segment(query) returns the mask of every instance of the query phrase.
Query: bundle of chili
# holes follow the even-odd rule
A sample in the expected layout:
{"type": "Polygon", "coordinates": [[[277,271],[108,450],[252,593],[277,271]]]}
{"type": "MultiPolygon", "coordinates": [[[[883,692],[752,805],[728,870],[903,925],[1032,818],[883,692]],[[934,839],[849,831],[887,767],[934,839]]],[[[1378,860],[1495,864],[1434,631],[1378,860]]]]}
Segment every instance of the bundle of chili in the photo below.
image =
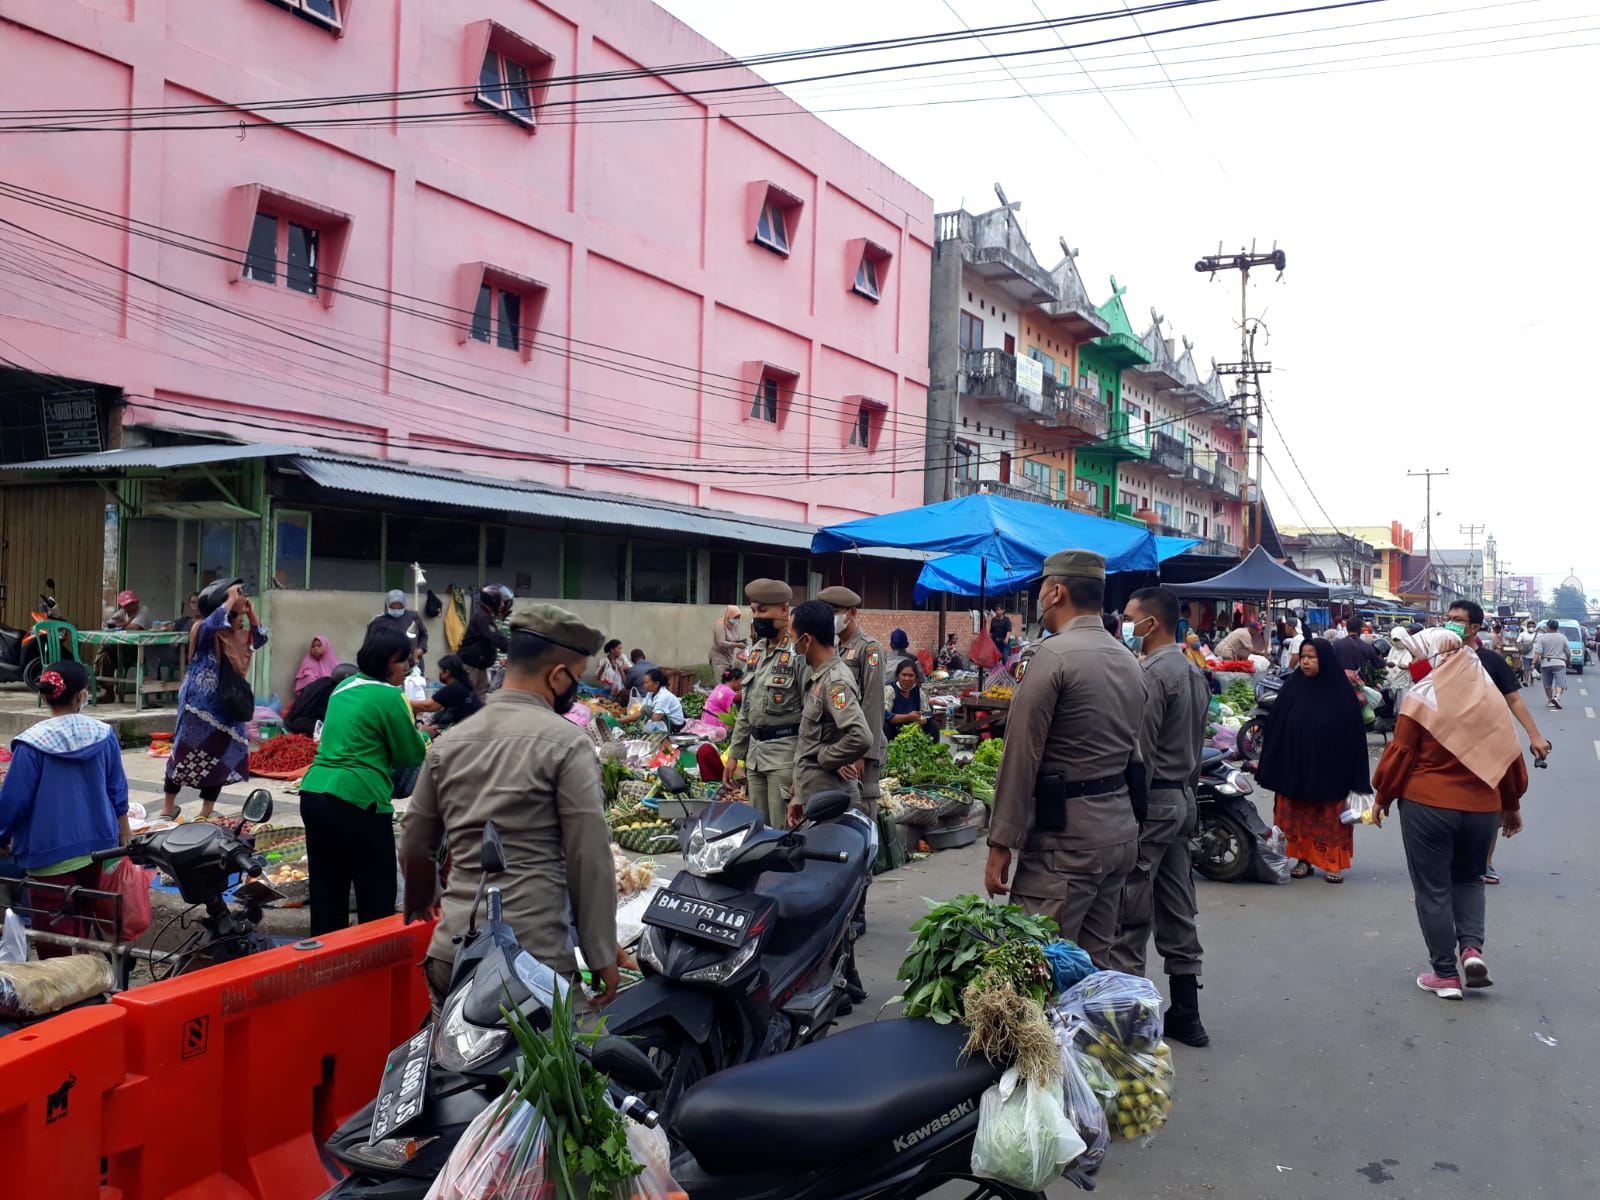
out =
{"type": "Polygon", "coordinates": [[[283,773],[299,771],[310,766],[316,757],[317,743],[310,737],[293,733],[280,735],[264,743],[261,748],[249,756],[249,768],[252,773],[272,772],[283,773]]]}

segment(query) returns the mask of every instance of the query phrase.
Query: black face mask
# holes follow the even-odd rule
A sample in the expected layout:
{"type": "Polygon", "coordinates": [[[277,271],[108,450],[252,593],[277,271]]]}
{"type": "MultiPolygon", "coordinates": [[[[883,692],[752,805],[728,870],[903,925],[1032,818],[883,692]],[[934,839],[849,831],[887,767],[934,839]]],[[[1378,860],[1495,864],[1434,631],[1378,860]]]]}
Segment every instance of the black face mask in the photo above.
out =
{"type": "Polygon", "coordinates": [[[552,701],[553,710],[558,715],[564,715],[570,711],[576,702],[580,687],[578,678],[569,673],[570,684],[565,690],[555,695],[552,701]]]}
{"type": "Polygon", "coordinates": [[[755,637],[762,640],[769,640],[777,638],[778,630],[775,620],[771,618],[753,618],[751,625],[751,630],[755,637]]]}

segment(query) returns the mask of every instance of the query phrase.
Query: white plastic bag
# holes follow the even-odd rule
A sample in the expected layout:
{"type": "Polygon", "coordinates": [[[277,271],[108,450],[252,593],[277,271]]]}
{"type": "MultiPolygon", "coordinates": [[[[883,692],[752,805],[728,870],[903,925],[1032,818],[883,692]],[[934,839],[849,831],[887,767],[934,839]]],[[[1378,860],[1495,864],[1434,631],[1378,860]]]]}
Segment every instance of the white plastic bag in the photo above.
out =
{"type": "Polygon", "coordinates": [[[408,701],[415,702],[420,702],[427,699],[427,682],[419,666],[414,665],[404,681],[404,693],[408,701]]]}
{"type": "Polygon", "coordinates": [[[1373,794],[1367,793],[1351,792],[1347,796],[1339,816],[1340,823],[1345,825],[1366,824],[1375,824],[1375,798],[1373,794]]]}
{"type": "Polygon", "coordinates": [[[1064,1112],[1062,1087],[1043,1088],[1032,1082],[1023,1083],[1015,1066],[1007,1069],[999,1082],[985,1091],[980,1104],[979,1122],[970,1163],[975,1175],[1035,1191],[1042,1189],[1068,1165],[1088,1148],[1064,1112]]]}
{"type": "Polygon", "coordinates": [[[27,961],[28,949],[23,923],[14,910],[8,908],[5,912],[3,928],[0,932],[0,962],[14,962],[18,963],[27,961]]]}

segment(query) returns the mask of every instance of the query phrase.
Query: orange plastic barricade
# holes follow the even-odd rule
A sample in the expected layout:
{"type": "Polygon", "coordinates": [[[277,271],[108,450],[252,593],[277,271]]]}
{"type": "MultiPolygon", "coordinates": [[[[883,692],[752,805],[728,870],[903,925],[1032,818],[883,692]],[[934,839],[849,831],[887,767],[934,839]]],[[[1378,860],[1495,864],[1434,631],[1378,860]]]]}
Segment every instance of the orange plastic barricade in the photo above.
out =
{"type": "Polygon", "coordinates": [[[343,1175],[324,1154],[322,1144],[344,1119],[374,1097],[388,1051],[416,1032],[429,1007],[418,967],[433,928],[394,917],[122,993],[113,1002],[125,1015],[127,1081],[110,1096],[107,1115],[107,1178],[125,1200],[312,1200],[343,1175]]]}
{"type": "Polygon", "coordinates": [[[48,1197],[52,1200],[115,1200],[117,1192],[101,1189],[100,1164],[106,1097],[125,1080],[124,1013],[112,1004],[66,1012],[0,1039],[0,1157],[5,1179],[0,1194],[19,1197],[48,1197]]]}

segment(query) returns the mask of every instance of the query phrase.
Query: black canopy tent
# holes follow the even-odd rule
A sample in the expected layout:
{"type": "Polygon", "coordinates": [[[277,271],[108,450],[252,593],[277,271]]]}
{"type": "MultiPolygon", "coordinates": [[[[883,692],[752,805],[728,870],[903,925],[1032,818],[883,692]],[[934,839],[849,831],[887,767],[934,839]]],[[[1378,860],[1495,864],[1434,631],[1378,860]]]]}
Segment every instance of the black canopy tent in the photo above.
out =
{"type": "Polygon", "coordinates": [[[1275,561],[1261,546],[1256,546],[1241,563],[1217,576],[1192,583],[1168,585],[1173,592],[1182,597],[1258,600],[1300,598],[1327,600],[1330,593],[1329,585],[1285,567],[1275,561]]]}

